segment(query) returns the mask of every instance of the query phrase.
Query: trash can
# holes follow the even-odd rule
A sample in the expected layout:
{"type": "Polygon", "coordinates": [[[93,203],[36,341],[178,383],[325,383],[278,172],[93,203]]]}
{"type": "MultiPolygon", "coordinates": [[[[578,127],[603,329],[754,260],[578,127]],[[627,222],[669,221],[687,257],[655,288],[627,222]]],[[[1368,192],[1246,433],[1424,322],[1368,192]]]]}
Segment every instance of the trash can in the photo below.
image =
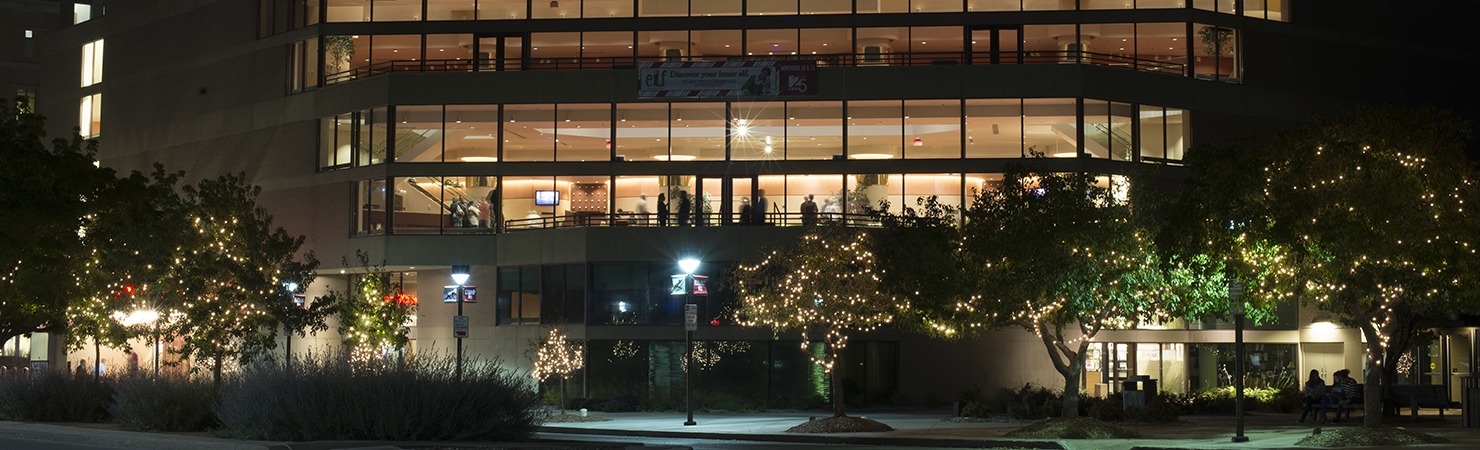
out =
{"type": "Polygon", "coordinates": [[[1159,392],[1157,380],[1149,377],[1148,375],[1141,375],[1141,389],[1143,392],[1143,396],[1148,400],[1157,396],[1159,392]]]}
{"type": "Polygon", "coordinates": [[[1465,427],[1480,428],[1480,407],[1480,378],[1475,374],[1467,374],[1461,376],[1462,387],[1461,392],[1463,423],[1465,427]]]}
{"type": "Polygon", "coordinates": [[[1145,404],[1145,392],[1140,389],[1138,377],[1131,377],[1122,381],[1122,388],[1123,410],[1129,410],[1135,408],[1142,408],[1145,404]]]}

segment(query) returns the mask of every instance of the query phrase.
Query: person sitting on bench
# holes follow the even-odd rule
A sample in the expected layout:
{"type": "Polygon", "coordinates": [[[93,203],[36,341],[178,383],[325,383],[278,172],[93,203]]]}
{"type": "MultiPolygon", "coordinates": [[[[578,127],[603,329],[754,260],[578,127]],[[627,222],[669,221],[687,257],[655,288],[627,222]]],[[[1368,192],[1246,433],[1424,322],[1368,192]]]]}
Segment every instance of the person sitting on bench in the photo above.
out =
{"type": "Polygon", "coordinates": [[[1333,374],[1333,396],[1335,399],[1337,407],[1336,409],[1337,413],[1334,422],[1340,422],[1343,412],[1345,410],[1348,420],[1351,416],[1349,405],[1363,404],[1363,394],[1361,386],[1350,375],[1350,369],[1341,369],[1333,374]]]}
{"type": "Polygon", "coordinates": [[[1320,375],[1318,370],[1312,369],[1310,373],[1308,381],[1304,384],[1303,395],[1304,393],[1304,406],[1302,415],[1298,421],[1304,423],[1307,416],[1314,418],[1312,414],[1316,406],[1319,405],[1320,414],[1319,418],[1322,423],[1326,422],[1328,419],[1327,411],[1332,399],[1328,392],[1327,387],[1320,375]]]}

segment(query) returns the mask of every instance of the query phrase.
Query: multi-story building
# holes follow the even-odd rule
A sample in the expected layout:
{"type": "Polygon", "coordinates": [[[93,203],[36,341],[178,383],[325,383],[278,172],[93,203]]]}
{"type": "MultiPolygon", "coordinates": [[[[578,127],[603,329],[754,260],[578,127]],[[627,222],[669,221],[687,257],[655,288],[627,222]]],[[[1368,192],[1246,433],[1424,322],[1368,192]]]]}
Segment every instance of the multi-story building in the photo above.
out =
{"type": "MultiPolygon", "coordinates": [[[[1199,142],[1269,133],[1389,92],[1374,92],[1403,72],[1382,62],[1397,48],[1376,34],[1356,39],[1315,2],[1262,0],[268,0],[258,1],[114,2],[104,15],[59,33],[45,44],[48,70],[41,106],[55,118],[79,117],[85,135],[99,137],[103,165],[140,170],[158,161],[197,177],[242,171],[264,188],[262,200],[286,229],[303,235],[325,265],[309,296],[345,288],[357,249],[367,251],[421,302],[411,332],[416,351],[452,348],[454,305],[443,302],[451,265],[471,265],[471,284],[484,288],[464,314],[471,317],[467,351],[526,368],[525,350],[544,325],[563,325],[588,342],[588,365],[573,384],[588,398],[633,397],[658,404],[682,397],[683,298],[669,293],[679,257],[702,258],[699,273],[720,284],[727,268],[769,246],[790,245],[801,232],[801,203],[812,196],[826,218],[848,226],[870,226],[860,207],[886,201],[896,209],[926,195],[961,206],[1015,163],[1041,153],[1054,170],[1096,172],[1109,184],[1149,168],[1171,180],[1185,176],[1181,158],[1199,142]],[[740,213],[764,204],[762,217],[740,213]]],[[[964,341],[941,342],[888,330],[855,338],[844,374],[851,397],[865,401],[950,399],[963,388],[1060,384],[1036,338],[1016,330],[964,341]]],[[[698,388],[702,402],[804,403],[827,382],[791,338],[730,325],[724,314],[734,299],[717,289],[702,299],[698,388]]],[[[1165,391],[1181,392],[1225,384],[1232,328],[1216,321],[1150,325],[1104,333],[1090,358],[1089,392],[1104,392],[1129,375],[1151,374],[1165,391]]],[[[1279,322],[1250,330],[1252,377],[1268,384],[1292,383],[1297,372],[1361,367],[1359,333],[1314,321],[1315,313],[1288,304],[1279,322]]],[[[1468,365],[1469,351],[1441,358],[1468,365]]],[[[338,343],[331,331],[313,345],[338,343]]]]}

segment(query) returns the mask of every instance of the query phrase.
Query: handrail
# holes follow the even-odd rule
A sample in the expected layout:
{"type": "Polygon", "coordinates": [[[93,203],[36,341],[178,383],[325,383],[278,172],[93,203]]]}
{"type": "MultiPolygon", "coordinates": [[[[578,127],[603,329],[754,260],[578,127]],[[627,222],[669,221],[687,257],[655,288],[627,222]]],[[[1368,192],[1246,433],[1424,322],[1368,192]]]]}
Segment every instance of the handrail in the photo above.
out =
{"type": "Polygon", "coordinates": [[[564,215],[514,219],[505,220],[502,227],[498,229],[487,227],[453,227],[433,228],[397,227],[392,233],[403,234],[423,234],[428,232],[444,234],[484,234],[518,232],[546,229],[635,227],[652,228],[767,227],[836,226],[875,228],[884,226],[877,215],[863,213],[819,213],[805,220],[802,213],[768,213],[765,224],[739,223],[738,213],[734,214],[736,221],[722,222],[720,213],[691,214],[691,218],[680,225],[676,214],[670,215],[666,224],[659,224],[656,214],[639,215],[635,213],[573,213],[564,215]]]}
{"type": "MultiPolygon", "coordinates": [[[[659,57],[573,57],[513,59],[504,61],[503,71],[572,70],[615,70],[635,68],[640,63],[655,62],[710,61],[815,61],[819,67],[875,67],[969,65],[991,65],[994,55],[988,52],[917,52],[875,54],[845,53],[798,55],[730,56],[719,55],[677,58],[659,57]]],[[[1083,51],[1016,51],[995,53],[996,64],[1080,64],[1125,68],[1146,72],[1185,75],[1186,65],[1182,63],[1083,51]]],[[[455,72],[496,71],[495,60],[441,59],[426,60],[389,60],[326,75],[324,85],[330,85],[391,72],[455,72]]]]}

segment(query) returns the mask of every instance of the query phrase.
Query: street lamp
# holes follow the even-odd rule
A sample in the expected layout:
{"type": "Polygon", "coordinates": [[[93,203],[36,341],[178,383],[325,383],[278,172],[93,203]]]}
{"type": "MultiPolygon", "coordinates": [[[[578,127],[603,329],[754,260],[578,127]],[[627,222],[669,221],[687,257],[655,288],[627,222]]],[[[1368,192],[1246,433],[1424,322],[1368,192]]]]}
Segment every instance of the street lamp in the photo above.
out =
{"type": "Polygon", "coordinates": [[[678,261],[679,267],[684,273],[685,334],[686,362],[685,380],[686,388],[686,399],[687,419],[684,425],[689,426],[697,425],[693,417],[692,388],[692,377],[694,370],[692,336],[697,324],[697,308],[692,302],[692,295],[694,291],[694,273],[700,265],[700,260],[693,258],[685,258],[678,261]]]}
{"type": "Polygon", "coordinates": [[[457,314],[454,318],[454,334],[456,341],[456,378],[460,381],[463,369],[463,342],[466,332],[459,332],[459,328],[465,329],[467,325],[467,317],[463,315],[464,293],[464,287],[470,276],[470,269],[468,265],[453,265],[451,269],[451,278],[457,286],[456,293],[457,314]]]}
{"type": "Polygon", "coordinates": [[[1243,286],[1234,279],[1229,279],[1227,286],[1229,301],[1229,308],[1235,323],[1235,352],[1236,356],[1235,373],[1235,396],[1236,434],[1232,437],[1232,441],[1237,443],[1248,442],[1249,438],[1244,435],[1244,396],[1245,351],[1243,336],[1243,324],[1245,312],[1243,300],[1243,286]]]}

